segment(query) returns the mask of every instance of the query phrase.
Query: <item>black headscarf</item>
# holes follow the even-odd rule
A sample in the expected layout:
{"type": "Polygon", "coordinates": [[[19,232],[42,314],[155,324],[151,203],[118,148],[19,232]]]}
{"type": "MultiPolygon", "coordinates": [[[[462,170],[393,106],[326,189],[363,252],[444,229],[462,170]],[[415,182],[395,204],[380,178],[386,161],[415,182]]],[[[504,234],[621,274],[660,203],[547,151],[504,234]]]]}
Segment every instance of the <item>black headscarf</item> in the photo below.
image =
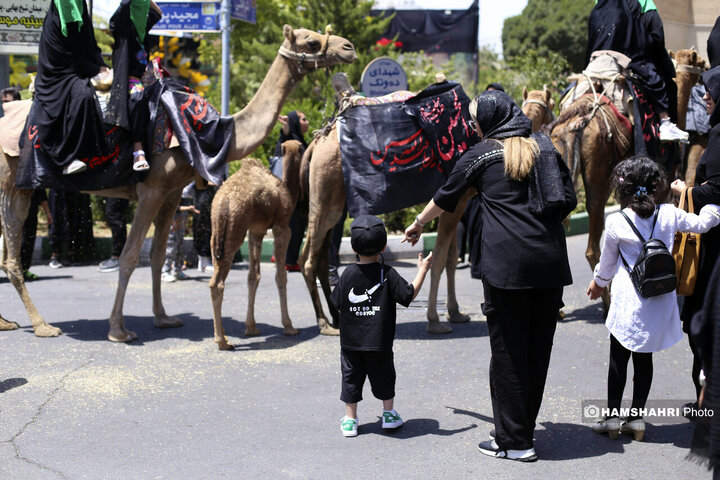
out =
{"type": "Polygon", "coordinates": [[[711,68],[715,67],[720,66],[720,17],[718,17],[712,30],[708,38],[707,43],[707,50],[710,64],[711,68]]]}
{"type": "Polygon", "coordinates": [[[505,92],[504,88],[503,87],[500,83],[492,83],[488,84],[485,90],[493,89],[496,90],[503,92],[505,92]]]}
{"type": "Polygon", "coordinates": [[[286,135],[281,128],[280,134],[274,151],[274,156],[282,156],[281,146],[285,141],[292,140],[300,141],[304,149],[308,147],[301,130],[300,119],[297,111],[291,111],[288,115],[288,132],[286,135]]]}
{"type": "Polygon", "coordinates": [[[613,50],[624,54],[635,61],[640,55],[645,53],[645,37],[639,19],[641,8],[638,0],[599,0],[591,12],[588,22],[588,45],[585,64],[589,63],[590,57],[594,51],[603,50],[613,50]]]}
{"type": "MultiPolygon", "coordinates": [[[[709,93],[716,105],[720,104],[720,66],[716,66],[702,74],[702,81],[706,89],[709,93]]],[[[719,123],[720,123],[720,108],[716,107],[710,118],[710,125],[713,127],[719,123]]]]}
{"type": "Polygon", "coordinates": [[[526,137],[530,135],[532,122],[506,93],[496,90],[482,92],[475,98],[476,110],[473,116],[484,137],[501,139],[518,136],[526,137]]]}

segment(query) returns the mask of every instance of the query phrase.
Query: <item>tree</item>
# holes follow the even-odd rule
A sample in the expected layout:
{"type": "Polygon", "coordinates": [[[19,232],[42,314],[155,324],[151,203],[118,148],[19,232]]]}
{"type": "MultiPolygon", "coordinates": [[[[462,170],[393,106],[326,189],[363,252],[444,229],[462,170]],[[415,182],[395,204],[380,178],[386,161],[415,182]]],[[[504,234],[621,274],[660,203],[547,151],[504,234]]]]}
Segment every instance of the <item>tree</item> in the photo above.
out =
{"type": "Polygon", "coordinates": [[[594,0],[529,0],[527,5],[521,14],[505,20],[502,33],[503,55],[509,61],[529,49],[534,49],[540,56],[546,56],[551,52],[555,52],[565,57],[574,71],[580,71],[584,69],[587,44],[587,29],[589,15],[594,5],[594,0]]]}

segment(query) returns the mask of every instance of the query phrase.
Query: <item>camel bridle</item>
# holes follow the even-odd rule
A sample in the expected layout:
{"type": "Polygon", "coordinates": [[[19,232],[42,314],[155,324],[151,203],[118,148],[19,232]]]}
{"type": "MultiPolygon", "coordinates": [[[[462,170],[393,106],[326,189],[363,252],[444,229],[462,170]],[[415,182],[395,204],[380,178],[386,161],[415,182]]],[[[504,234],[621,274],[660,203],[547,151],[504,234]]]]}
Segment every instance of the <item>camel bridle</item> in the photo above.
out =
{"type": "Polygon", "coordinates": [[[692,74],[699,75],[703,73],[703,69],[701,67],[697,66],[681,64],[677,64],[675,68],[675,71],[681,73],[687,73],[692,74]]]}
{"type": "Polygon", "coordinates": [[[298,73],[306,73],[305,63],[313,63],[315,69],[327,66],[327,56],[326,56],[329,45],[329,40],[332,30],[330,25],[328,25],[325,30],[325,34],[322,40],[322,44],[319,52],[315,53],[296,52],[281,45],[278,51],[279,55],[294,61],[297,62],[297,67],[298,73]]]}
{"type": "Polygon", "coordinates": [[[554,119],[554,115],[552,111],[547,104],[547,103],[541,100],[537,99],[527,98],[529,99],[524,100],[521,106],[521,109],[525,107],[528,104],[537,104],[543,107],[549,119],[545,124],[551,123],[554,119]]]}

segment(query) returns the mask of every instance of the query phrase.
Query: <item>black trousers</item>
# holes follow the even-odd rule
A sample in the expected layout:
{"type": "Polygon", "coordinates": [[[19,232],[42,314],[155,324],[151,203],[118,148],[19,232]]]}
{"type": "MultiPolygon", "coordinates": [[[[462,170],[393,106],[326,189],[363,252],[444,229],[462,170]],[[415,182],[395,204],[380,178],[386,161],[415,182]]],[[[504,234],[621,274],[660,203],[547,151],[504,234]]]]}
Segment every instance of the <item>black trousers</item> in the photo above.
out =
{"type": "Polygon", "coordinates": [[[291,215],[290,223],[291,235],[286,254],[286,265],[294,265],[298,263],[299,256],[301,247],[308,221],[307,213],[297,206],[291,215]]]}
{"type": "Polygon", "coordinates": [[[106,215],[107,223],[111,231],[112,243],[111,256],[115,257],[119,257],[122,252],[127,236],[127,232],[125,220],[126,214],[129,207],[129,200],[117,198],[107,198],[105,211],[106,215]]]}
{"type": "Polygon", "coordinates": [[[194,196],[194,206],[200,213],[195,215],[193,219],[193,246],[198,256],[211,257],[210,238],[211,240],[211,206],[218,187],[210,184],[206,189],[202,190],[195,189],[194,196]]]}
{"type": "Polygon", "coordinates": [[[627,377],[627,365],[632,355],[634,374],[633,398],[631,408],[644,408],[650,391],[653,375],[652,353],[633,352],[625,348],[615,337],[611,335],[610,354],[608,377],[608,409],[620,408],[627,377]]]}
{"type": "Polygon", "coordinates": [[[37,230],[38,218],[38,212],[40,204],[45,198],[44,192],[37,190],[32,194],[28,215],[23,225],[21,248],[20,257],[21,255],[21,264],[23,271],[28,270],[31,266],[37,230]]]}
{"type": "Polygon", "coordinates": [[[497,288],[484,281],[485,302],[482,307],[487,320],[491,347],[491,356],[489,372],[491,395],[496,435],[495,440],[500,448],[522,450],[533,448],[533,433],[542,400],[558,315],[558,309],[562,307],[562,287],[542,289],[510,290],[497,288]]]}
{"type": "Polygon", "coordinates": [[[50,239],[51,253],[56,254],[62,253],[64,243],[68,246],[68,252],[72,261],[79,261],[94,258],[95,245],[92,227],[92,214],[89,194],[71,191],[51,188],[49,196],[49,207],[54,220],[50,227],[50,239]]]}

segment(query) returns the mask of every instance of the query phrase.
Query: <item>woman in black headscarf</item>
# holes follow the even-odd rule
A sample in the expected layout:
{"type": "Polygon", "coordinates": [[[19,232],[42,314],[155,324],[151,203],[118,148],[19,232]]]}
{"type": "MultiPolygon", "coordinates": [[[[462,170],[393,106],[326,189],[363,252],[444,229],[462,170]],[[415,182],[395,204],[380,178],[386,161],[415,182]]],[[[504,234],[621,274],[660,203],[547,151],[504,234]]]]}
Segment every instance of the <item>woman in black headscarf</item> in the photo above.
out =
{"type": "Polygon", "coordinates": [[[471,238],[470,242],[480,242],[484,293],[483,312],[487,319],[492,354],[489,373],[495,428],[490,439],[477,445],[481,452],[488,455],[527,462],[536,460],[533,441],[533,433],[542,399],[556,325],[558,309],[562,307],[563,287],[572,283],[562,220],[575,208],[577,202],[569,171],[547,136],[541,133],[531,134],[531,122],[509,96],[500,91],[485,91],[472,101],[469,108],[475,130],[482,140],[462,156],[455,166],[446,183],[405,231],[405,240],[416,244],[424,226],[443,211],[453,211],[461,197],[469,188],[476,188],[482,203],[482,238],[471,238]]]}
{"type": "Polygon", "coordinates": [[[52,0],[44,22],[39,44],[38,65],[34,96],[36,104],[38,136],[41,145],[57,165],[63,167],[63,173],[70,174],[86,170],[87,164],[81,160],[106,153],[107,148],[101,110],[89,78],[107,70],[95,40],[93,26],[84,0],[52,0]]]}
{"type": "Polygon", "coordinates": [[[110,29],[114,37],[113,54],[113,83],[105,121],[130,131],[130,139],[133,143],[133,170],[142,171],[150,169],[142,146],[147,135],[146,131],[150,115],[148,103],[148,97],[145,93],[142,78],[148,63],[145,42],[147,32],[161,19],[162,13],[153,0],[123,0],[110,20],[110,29]]]}
{"type": "MultiPolygon", "coordinates": [[[[710,118],[711,129],[708,135],[707,147],[696,168],[695,186],[692,190],[692,197],[696,211],[708,204],[720,204],[720,108],[716,108],[720,100],[720,65],[702,74],[702,80],[706,90],[704,98],[710,118]]],[[[707,296],[707,290],[712,271],[720,256],[720,226],[717,226],[701,236],[701,249],[698,275],[693,295],[686,297],[681,314],[684,332],[690,332],[690,322],[695,314],[701,309],[707,296]]],[[[690,334],[689,339],[694,358],[692,374],[698,398],[700,394],[701,386],[698,377],[702,365],[701,356],[698,349],[696,336],[690,334]]],[[[678,195],[682,193],[685,187],[684,182],[679,182],[673,185],[673,191],[678,195]]]]}
{"type": "MultiPolygon", "coordinates": [[[[292,111],[286,116],[280,116],[279,121],[282,126],[278,140],[276,144],[273,156],[269,158],[270,169],[276,177],[282,178],[283,167],[282,156],[282,145],[285,141],[294,140],[301,142],[303,149],[307,148],[307,144],[304,138],[304,134],[308,131],[309,123],[303,112],[299,111],[292,111]]],[[[300,267],[298,264],[299,252],[302,242],[307,224],[307,212],[303,211],[300,205],[297,205],[290,219],[291,237],[286,254],[286,270],[291,271],[300,271],[300,267]]]]}

